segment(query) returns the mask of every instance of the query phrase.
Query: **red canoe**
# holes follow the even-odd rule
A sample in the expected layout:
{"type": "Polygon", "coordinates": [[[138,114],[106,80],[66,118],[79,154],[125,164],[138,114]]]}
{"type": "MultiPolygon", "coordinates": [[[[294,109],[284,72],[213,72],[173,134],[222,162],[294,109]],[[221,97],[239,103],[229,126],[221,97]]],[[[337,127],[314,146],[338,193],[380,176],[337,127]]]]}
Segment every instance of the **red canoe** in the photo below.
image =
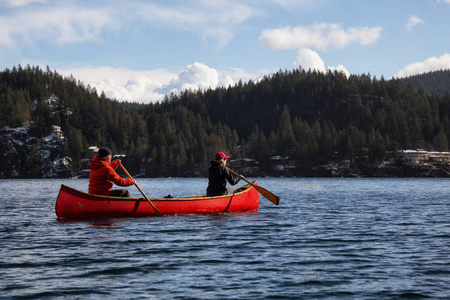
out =
{"type": "MultiPolygon", "coordinates": [[[[155,211],[147,200],[143,198],[129,198],[102,196],[85,193],[62,184],[56,203],[55,208],[56,214],[59,219],[77,220],[84,219],[96,219],[130,217],[141,217],[156,216],[155,211]]],[[[203,214],[245,211],[257,211],[259,204],[259,193],[255,188],[248,184],[237,189],[235,194],[231,195],[219,196],[211,197],[201,196],[181,198],[149,198],[153,204],[163,215],[184,214],[203,214]]],[[[252,183],[256,185],[256,180],[252,183]]]]}

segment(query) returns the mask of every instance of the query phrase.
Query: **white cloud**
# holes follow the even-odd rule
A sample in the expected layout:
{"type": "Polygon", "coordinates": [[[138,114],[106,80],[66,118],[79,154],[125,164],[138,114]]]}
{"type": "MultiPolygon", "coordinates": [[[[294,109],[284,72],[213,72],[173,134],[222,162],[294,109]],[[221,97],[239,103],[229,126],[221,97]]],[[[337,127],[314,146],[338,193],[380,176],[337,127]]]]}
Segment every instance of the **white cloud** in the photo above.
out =
{"type": "Polygon", "coordinates": [[[318,53],[312,50],[305,48],[303,48],[298,51],[297,60],[293,66],[300,67],[305,70],[315,70],[319,72],[335,71],[339,71],[343,73],[348,77],[350,74],[346,68],[342,65],[338,65],[337,67],[329,67],[325,68],[325,63],[320,57],[318,53]]]}
{"type": "Polygon", "coordinates": [[[272,2],[288,10],[295,8],[301,7],[302,9],[321,6],[320,2],[324,2],[325,1],[315,0],[269,0],[267,1],[272,2]]]}
{"type": "Polygon", "coordinates": [[[76,79],[81,81],[85,86],[89,85],[96,88],[99,94],[103,91],[107,97],[121,101],[145,103],[154,102],[163,100],[164,95],[171,93],[177,94],[181,91],[188,89],[196,90],[199,89],[204,90],[221,86],[226,87],[234,85],[235,79],[239,80],[240,76],[248,77],[253,76],[240,69],[235,68],[228,71],[224,71],[220,72],[201,63],[197,62],[188,66],[183,70],[177,73],[172,73],[166,70],[161,69],[146,71],[137,71],[124,68],[100,67],[89,67],[60,70],[56,71],[66,77],[71,75],[76,79]]]}
{"type": "Polygon", "coordinates": [[[438,3],[443,3],[450,4],[450,0],[437,0],[438,3]]]}
{"type": "Polygon", "coordinates": [[[107,97],[121,101],[138,102],[145,103],[163,100],[164,94],[156,92],[156,90],[169,83],[172,79],[176,77],[177,73],[172,73],[164,69],[159,69],[147,71],[137,71],[124,68],[114,68],[106,67],[88,67],[58,70],[57,72],[67,77],[73,75],[74,78],[83,82],[85,86],[89,85],[96,88],[99,94],[103,91],[107,97]]]}
{"type": "Polygon", "coordinates": [[[439,57],[433,57],[429,58],[422,62],[418,62],[410,64],[406,66],[396,73],[392,78],[401,78],[410,76],[438,70],[445,69],[450,69],[450,54],[447,53],[439,57]]]}
{"type": "Polygon", "coordinates": [[[73,75],[78,80],[82,81],[85,85],[90,84],[92,85],[107,79],[117,82],[117,84],[124,85],[131,79],[143,76],[148,78],[153,81],[163,84],[167,84],[178,74],[163,69],[159,69],[143,71],[138,71],[125,68],[116,68],[107,66],[99,67],[93,67],[89,66],[85,67],[66,69],[60,69],[56,71],[64,76],[73,75]]]}
{"type": "Polygon", "coordinates": [[[378,40],[380,36],[382,27],[355,27],[345,30],[338,24],[328,24],[322,23],[309,26],[290,27],[290,26],[278,29],[267,29],[262,32],[259,38],[262,42],[264,47],[277,50],[284,50],[306,48],[310,48],[318,50],[326,50],[334,48],[343,48],[353,43],[358,43],[362,45],[372,44],[378,40]]]}
{"type": "Polygon", "coordinates": [[[324,62],[320,57],[318,53],[312,50],[305,48],[301,48],[298,52],[297,58],[297,62],[294,63],[294,67],[295,66],[301,67],[306,70],[316,70],[320,72],[325,72],[325,66],[324,62]]]}
{"type": "Polygon", "coordinates": [[[405,26],[408,31],[412,31],[416,25],[422,24],[426,23],[415,15],[411,15],[409,19],[408,20],[407,24],[405,26]]]}
{"type": "MultiPolygon", "coordinates": [[[[231,68],[228,70],[223,70],[219,71],[219,74],[228,77],[232,79],[234,83],[237,83],[237,81],[241,80],[245,82],[251,79],[253,80],[258,77],[255,74],[249,73],[245,70],[241,68],[231,68]]],[[[219,86],[224,86],[226,87],[228,85],[223,85],[219,83],[219,86]]],[[[268,72],[263,72],[263,74],[265,74],[270,71],[266,71],[268,72]]]]}
{"type": "Polygon", "coordinates": [[[229,42],[244,23],[254,16],[260,14],[259,9],[238,2],[222,0],[213,1],[199,0],[177,6],[157,3],[158,5],[146,2],[132,1],[125,4],[116,1],[103,3],[99,8],[88,8],[75,2],[58,2],[53,5],[38,6],[30,8],[26,6],[32,2],[46,3],[46,0],[0,0],[9,6],[14,6],[19,8],[11,12],[6,16],[0,16],[0,46],[10,47],[34,44],[41,41],[62,45],[84,42],[97,39],[107,32],[127,27],[134,27],[136,22],[142,22],[151,24],[160,28],[170,28],[195,33],[204,39],[213,38],[218,40],[218,46],[224,46],[229,42]]]}
{"type": "Polygon", "coordinates": [[[338,65],[337,67],[328,67],[328,70],[332,72],[337,71],[342,73],[346,75],[347,79],[350,75],[350,74],[348,70],[342,65],[338,65]]]}
{"type": "Polygon", "coordinates": [[[13,7],[19,7],[28,5],[28,4],[36,2],[37,3],[46,3],[49,1],[45,0],[0,0],[0,4],[6,4],[6,6],[13,7]]]}
{"type": "Polygon", "coordinates": [[[232,76],[226,75],[221,81],[220,79],[218,86],[224,87],[227,88],[234,85],[234,82],[232,78],[230,77],[232,76]]]}
{"type": "Polygon", "coordinates": [[[45,41],[54,44],[60,45],[78,43],[96,39],[106,28],[114,28],[117,22],[110,12],[105,9],[86,9],[78,7],[71,7],[57,8],[53,7],[48,9],[32,10],[22,10],[18,13],[5,17],[0,17],[0,46],[13,47],[27,45],[32,45],[40,41],[45,41]]]}
{"type": "Polygon", "coordinates": [[[192,90],[214,88],[218,86],[219,79],[219,75],[216,70],[205,65],[201,63],[196,62],[193,64],[188,66],[182,71],[178,74],[177,78],[171,80],[169,84],[162,87],[162,88],[158,90],[164,93],[168,93],[172,92],[177,93],[183,90],[192,89],[192,90]]]}
{"type": "Polygon", "coordinates": [[[220,46],[225,46],[238,30],[240,26],[253,16],[260,14],[258,8],[252,7],[237,1],[217,0],[213,1],[205,0],[200,0],[179,6],[167,5],[157,5],[149,3],[141,3],[132,8],[131,14],[136,17],[140,18],[146,22],[173,28],[194,32],[205,39],[210,38],[217,38],[220,46]]]}
{"type": "Polygon", "coordinates": [[[162,86],[162,83],[155,82],[147,77],[143,76],[131,78],[125,85],[120,85],[116,82],[112,80],[104,80],[99,83],[94,85],[99,93],[104,92],[107,97],[121,101],[137,102],[142,103],[146,103],[159,101],[163,99],[164,95],[158,93],[154,91],[162,86]]]}

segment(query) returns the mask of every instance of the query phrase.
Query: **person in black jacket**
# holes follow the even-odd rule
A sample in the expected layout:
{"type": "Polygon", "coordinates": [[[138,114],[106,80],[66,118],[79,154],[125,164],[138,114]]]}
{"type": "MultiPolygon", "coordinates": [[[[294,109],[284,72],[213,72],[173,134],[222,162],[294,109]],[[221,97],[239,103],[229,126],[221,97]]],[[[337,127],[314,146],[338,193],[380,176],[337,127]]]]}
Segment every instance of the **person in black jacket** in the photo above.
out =
{"type": "Polygon", "coordinates": [[[233,187],[226,187],[227,180],[231,185],[237,184],[243,176],[234,176],[230,172],[226,166],[227,160],[230,156],[225,155],[223,152],[219,152],[214,155],[214,160],[210,162],[210,167],[208,173],[209,183],[207,189],[207,196],[214,196],[232,194],[236,191],[233,187]]]}

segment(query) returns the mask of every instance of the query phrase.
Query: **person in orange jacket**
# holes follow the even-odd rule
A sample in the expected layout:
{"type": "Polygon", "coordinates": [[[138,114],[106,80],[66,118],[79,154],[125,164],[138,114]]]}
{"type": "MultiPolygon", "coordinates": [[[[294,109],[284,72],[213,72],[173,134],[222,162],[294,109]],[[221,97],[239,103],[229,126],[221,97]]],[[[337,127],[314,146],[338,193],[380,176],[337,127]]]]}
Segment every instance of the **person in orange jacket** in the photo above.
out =
{"type": "Polygon", "coordinates": [[[102,147],[98,149],[98,154],[94,156],[89,165],[90,169],[89,182],[89,193],[91,194],[121,197],[130,197],[129,191],[125,189],[118,189],[112,190],[113,183],[119,186],[130,186],[136,183],[133,179],[129,178],[125,179],[118,175],[115,170],[121,162],[120,160],[112,161],[112,153],[110,149],[106,147],[102,147]]]}

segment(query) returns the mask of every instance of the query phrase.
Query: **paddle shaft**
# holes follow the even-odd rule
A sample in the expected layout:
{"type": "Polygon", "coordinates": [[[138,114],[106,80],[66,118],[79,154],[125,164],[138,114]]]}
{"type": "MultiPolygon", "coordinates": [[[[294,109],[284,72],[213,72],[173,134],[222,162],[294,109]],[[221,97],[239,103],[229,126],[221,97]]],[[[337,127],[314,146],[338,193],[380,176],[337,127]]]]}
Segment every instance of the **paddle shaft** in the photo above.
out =
{"type": "MultiPolygon", "coordinates": [[[[269,191],[257,185],[255,185],[243,177],[241,177],[242,179],[252,186],[262,195],[276,205],[279,205],[279,197],[275,195],[269,191]]],[[[239,174],[227,167],[228,170],[237,176],[242,176],[239,174]]]]}
{"type": "MultiPolygon", "coordinates": [[[[153,208],[158,216],[163,216],[163,214],[159,211],[145,194],[141,188],[139,186],[135,180],[135,184],[135,185],[139,191],[140,191],[143,196],[149,203],[153,208]]],[[[121,163],[119,164],[123,170],[129,178],[134,180],[132,177],[121,163]]]]}

